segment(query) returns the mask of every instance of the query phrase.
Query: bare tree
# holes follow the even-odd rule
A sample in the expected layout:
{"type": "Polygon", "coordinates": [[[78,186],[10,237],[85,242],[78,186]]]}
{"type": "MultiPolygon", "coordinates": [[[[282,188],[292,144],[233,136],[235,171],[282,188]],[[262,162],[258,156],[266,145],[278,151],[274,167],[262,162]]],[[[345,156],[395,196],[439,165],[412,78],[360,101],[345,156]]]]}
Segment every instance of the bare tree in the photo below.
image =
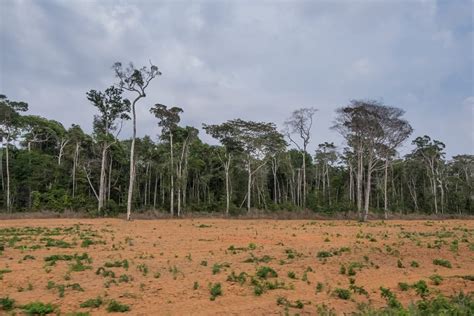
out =
{"type": "Polygon", "coordinates": [[[306,176],[306,163],[307,147],[309,143],[311,134],[311,130],[313,122],[313,117],[317,110],[316,108],[311,107],[309,108],[303,108],[296,110],[292,113],[291,117],[285,121],[285,134],[294,145],[302,152],[303,158],[302,166],[303,174],[302,205],[300,205],[304,208],[306,204],[307,185],[306,176]],[[301,144],[294,140],[292,136],[293,134],[297,134],[301,139],[302,143],[301,144]]]}
{"type": "Polygon", "coordinates": [[[136,110],[135,108],[138,101],[142,98],[146,97],[146,90],[153,79],[161,74],[157,67],[150,62],[150,67],[149,69],[145,66],[139,69],[135,68],[131,62],[125,70],[122,66],[122,63],[116,62],[113,66],[116,76],[119,80],[119,87],[127,91],[135,93],[136,95],[135,99],[131,102],[131,107],[133,127],[132,141],[130,151],[130,169],[129,184],[127,202],[127,220],[131,219],[132,200],[135,175],[135,150],[136,128],[136,110]]]}

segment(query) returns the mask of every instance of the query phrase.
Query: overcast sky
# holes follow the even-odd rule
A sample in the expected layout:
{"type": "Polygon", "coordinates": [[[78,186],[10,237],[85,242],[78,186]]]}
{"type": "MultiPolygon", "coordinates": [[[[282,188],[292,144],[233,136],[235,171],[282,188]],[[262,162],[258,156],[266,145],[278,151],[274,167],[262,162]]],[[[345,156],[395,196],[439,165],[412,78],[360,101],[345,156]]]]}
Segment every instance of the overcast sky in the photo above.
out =
{"type": "MultiPolygon", "coordinates": [[[[426,134],[446,143],[448,156],[463,153],[474,153],[473,1],[277,1],[100,1],[0,0],[0,92],[11,99],[29,102],[30,113],[61,121],[67,127],[77,122],[87,131],[91,131],[94,109],[84,94],[91,89],[104,89],[116,82],[111,67],[115,61],[134,62],[136,66],[148,65],[150,59],[164,74],[151,83],[147,97],[138,103],[138,134],[156,136],[159,131],[149,108],[156,103],[182,107],[184,111],[182,123],[199,127],[204,123],[217,123],[236,118],[275,122],[279,127],[295,108],[313,106],[318,108],[312,138],[311,153],[319,142],[330,141],[342,146],[342,140],[330,127],[333,123],[336,108],[346,105],[350,99],[365,98],[381,100],[387,104],[403,108],[414,129],[413,137],[426,134]]],[[[130,122],[121,136],[130,136],[130,122]]],[[[411,148],[408,141],[403,152],[411,148]]]]}

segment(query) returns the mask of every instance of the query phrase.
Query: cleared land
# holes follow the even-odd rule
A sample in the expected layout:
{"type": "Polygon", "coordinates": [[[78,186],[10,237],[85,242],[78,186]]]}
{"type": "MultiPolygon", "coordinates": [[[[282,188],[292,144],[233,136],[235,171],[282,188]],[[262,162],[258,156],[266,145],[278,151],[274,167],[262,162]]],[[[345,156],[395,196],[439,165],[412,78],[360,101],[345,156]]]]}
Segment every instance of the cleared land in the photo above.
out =
{"type": "Polygon", "coordinates": [[[422,221],[375,221],[363,224],[352,221],[217,220],[201,219],[138,221],[127,222],[116,219],[48,219],[44,220],[12,220],[0,221],[0,297],[14,299],[13,313],[32,306],[23,306],[35,301],[52,304],[57,312],[88,312],[92,315],[107,314],[107,310],[129,310],[130,314],[142,315],[235,314],[316,314],[323,304],[337,313],[356,311],[365,302],[378,309],[393,303],[392,297],[406,306],[411,302],[434,297],[439,294],[450,296],[459,292],[474,293],[474,220],[422,221]],[[380,289],[387,288],[390,294],[380,289]]]}

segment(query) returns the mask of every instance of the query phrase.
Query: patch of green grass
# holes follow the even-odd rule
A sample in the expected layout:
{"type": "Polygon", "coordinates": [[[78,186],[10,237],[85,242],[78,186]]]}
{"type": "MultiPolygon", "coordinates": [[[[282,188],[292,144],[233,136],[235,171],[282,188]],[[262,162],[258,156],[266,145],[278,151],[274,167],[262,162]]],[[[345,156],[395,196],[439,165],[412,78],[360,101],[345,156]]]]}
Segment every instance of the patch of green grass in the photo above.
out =
{"type": "Polygon", "coordinates": [[[418,262],[413,260],[414,261],[411,261],[410,265],[411,267],[418,268],[419,267],[419,263],[418,262]]]}
{"type": "Polygon", "coordinates": [[[400,308],[402,307],[401,303],[397,300],[396,295],[387,288],[381,287],[380,286],[381,293],[381,297],[384,298],[387,302],[388,306],[391,308],[400,308]]]}
{"type": "Polygon", "coordinates": [[[129,263],[127,259],[125,259],[121,261],[107,262],[104,265],[104,267],[110,268],[115,267],[124,267],[127,271],[129,267],[129,263]]]}
{"type": "Polygon", "coordinates": [[[258,278],[266,279],[270,277],[278,277],[278,275],[276,271],[270,267],[266,266],[262,266],[257,269],[256,276],[260,277],[258,278]]]}
{"type": "Polygon", "coordinates": [[[298,300],[297,300],[294,302],[289,301],[287,298],[283,297],[278,297],[277,300],[277,305],[281,305],[287,307],[302,309],[304,307],[304,303],[302,301],[298,300]]]}
{"type": "Polygon", "coordinates": [[[80,304],[80,307],[83,308],[99,308],[103,303],[103,301],[101,297],[99,297],[95,298],[89,299],[80,304]]]}
{"type": "Polygon", "coordinates": [[[440,285],[444,279],[443,277],[437,274],[434,274],[429,277],[431,281],[432,281],[434,285],[440,285]]]}
{"type": "Polygon", "coordinates": [[[222,268],[230,267],[230,264],[228,263],[215,263],[212,268],[212,274],[214,275],[220,272],[222,268]]]}
{"type": "Polygon", "coordinates": [[[232,282],[238,283],[237,282],[241,285],[245,283],[247,276],[248,275],[244,272],[242,272],[238,275],[237,276],[233,270],[232,273],[227,277],[227,281],[232,282]]]}
{"type": "Polygon", "coordinates": [[[108,311],[106,312],[121,312],[121,313],[130,311],[130,307],[128,305],[122,304],[118,302],[115,300],[111,300],[107,306],[106,310],[108,311]]]}
{"type": "Polygon", "coordinates": [[[32,302],[22,306],[22,308],[27,315],[45,315],[53,313],[55,309],[52,304],[48,303],[45,303],[37,301],[36,302],[32,302]]]}
{"type": "Polygon", "coordinates": [[[10,298],[7,296],[5,297],[0,297],[0,309],[4,311],[9,311],[13,309],[15,305],[15,300],[10,298]]]}
{"type": "Polygon", "coordinates": [[[434,259],[433,262],[434,265],[442,266],[448,268],[452,268],[452,266],[450,262],[450,261],[443,259],[434,259]]]}
{"type": "Polygon", "coordinates": [[[336,288],[333,292],[334,295],[341,299],[345,300],[349,300],[351,297],[351,292],[349,290],[340,288],[336,288]]]}
{"type": "Polygon", "coordinates": [[[326,258],[331,257],[334,255],[331,252],[327,251],[319,251],[316,256],[318,257],[316,258],[326,258]]]}
{"type": "Polygon", "coordinates": [[[221,283],[213,283],[215,284],[210,284],[210,291],[211,297],[210,295],[210,300],[213,301],[215,300],[217,296],[222,296],[222,290],[221,283]]]}
{"type": "Polygon", "coordinates": [[[410,287],[408,283],[403,282],[399,282],[398,285],[399,289],[402,291],[408,291],[410,287]]]}
{"type": "Polygon", "coordinates": [[[289,271],[287,275],[288,277],[292,279],[296,279],[297,277],[296,278],[296,273],[292,271],[289,271]]]}

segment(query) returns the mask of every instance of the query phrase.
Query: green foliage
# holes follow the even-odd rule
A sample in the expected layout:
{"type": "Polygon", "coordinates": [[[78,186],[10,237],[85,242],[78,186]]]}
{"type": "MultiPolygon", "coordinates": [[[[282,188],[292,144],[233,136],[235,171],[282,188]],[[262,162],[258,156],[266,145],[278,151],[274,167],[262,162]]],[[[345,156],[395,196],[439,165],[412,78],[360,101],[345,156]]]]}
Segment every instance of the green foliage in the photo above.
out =
{"type": "Polygon", "coordinates": [[[42,302],[36,301],[22,306],[22,308],[27,315],[45,315],[53,313],[55,309],[54,308],[52,304],[48,303],[46,304],[42,302]]]}
{"type": "Polygon", "coordinates": [[[334,295],[341,299],[345,300],[349,300],[351,297],[351,292],[349,290],[340,288],[336,288],[333,292],[334,295]]]}
{"type": "Polygon", "coordinates": [[[96,297],[98,298],[89,299],[80,304],[80,307],[83,308],[96,308],[100,307],[103,303],[103,301],[101,297],[96,297]]]}
{"type": "Polygon", "coordinates": [[[111,300],[108,304],[106,309],[108,313],[109,312],[120,312],[122,313],[130,311],[130,307],[128,305],[122,304],[118,302],[115,300],[111,300]]]}
{"type": "Polygon", "coordinates": [[[265,279],[273,277],[278,277],[278,275],[276,271],[270,267],[266,266],[262,266],[257,269],[256,276],[259,276],[257,277],[265,279]]]}
{"type": "Polygon", "coordinates": [[[213,283],[215,284],[210,284],[210,300],[213,301],[217,298],[215,297],[221,296],[222,294],[222,290],[221,283],[213,283]]]}
{"type": "Polygon", "coordinates": [[[0,306],[1,310],[5,311],[9,311],[13,309],[15,305],[15,300],[10,298],[7,296],[5,297],[0,297],[0,306]]]}
{"type": "Polygon", "coordinates": [[[434,259],[433,262],[434,265],[437,265],[442,266],[448,268],[452,268],[452,266],[450,262],[450,261],[443,259],[434,259]]]}

